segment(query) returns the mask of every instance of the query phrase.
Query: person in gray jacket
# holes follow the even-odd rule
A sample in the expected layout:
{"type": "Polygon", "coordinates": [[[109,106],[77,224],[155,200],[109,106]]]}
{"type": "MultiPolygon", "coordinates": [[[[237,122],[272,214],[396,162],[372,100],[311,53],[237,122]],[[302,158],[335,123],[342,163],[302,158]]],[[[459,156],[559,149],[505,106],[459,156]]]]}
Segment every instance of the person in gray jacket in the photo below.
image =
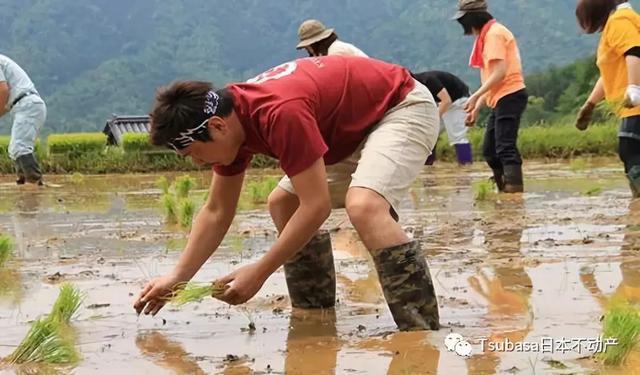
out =
{"type": "Polygon", "coordinates": [[[8,151],[10,157],[14,162],[17,175],[17,184],[33,183],[39,185],[43,185],[42,172],[34,154],[34,143],[46,119],[46,106],[28,75],[19,65],[7,56],[0,55],[0,117],[10,112],[12,120],[11,139],[8,151]]]}

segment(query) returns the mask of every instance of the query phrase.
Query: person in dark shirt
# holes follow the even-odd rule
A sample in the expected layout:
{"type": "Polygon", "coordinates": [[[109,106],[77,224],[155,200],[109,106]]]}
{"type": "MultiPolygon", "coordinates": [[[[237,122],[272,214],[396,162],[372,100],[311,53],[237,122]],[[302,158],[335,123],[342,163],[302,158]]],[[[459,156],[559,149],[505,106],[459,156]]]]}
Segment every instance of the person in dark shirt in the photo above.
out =
{"type": "MultiPolygon", "coordinates": [[[[469,87],[458,77],[453,74],[446,72],[433,70],[415,74],[413,74],[414,78],[427,87],[432,94],[438,106],[439,113],[441,120],[441,130],[446,129],[450,144],[455,147],[458,162],[462,165],[473,163],[472,148],[467,136],[467,128],[465,124],[466,113],[464,110],[467,100],[470,94],[469,87]]],[[[430,164],[435,160],[435,149],[427,163],[430,164]]]]}

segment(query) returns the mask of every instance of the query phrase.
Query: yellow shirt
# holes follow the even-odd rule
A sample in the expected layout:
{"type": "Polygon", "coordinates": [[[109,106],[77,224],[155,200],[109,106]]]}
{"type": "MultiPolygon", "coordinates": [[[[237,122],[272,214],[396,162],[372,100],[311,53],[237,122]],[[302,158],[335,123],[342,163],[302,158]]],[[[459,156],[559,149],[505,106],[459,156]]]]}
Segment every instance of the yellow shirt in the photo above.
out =
{"type": "Polygon", "coordinates": [[[495,23],[489,30],[485,39],[483,51],[483,57],[484,65],[481,71],[481,79],[482,83],[486,82],[492,73],[489,63],[493,60],[505,60],[507,66],[505,78],[488,92],[486,98],[486,103],[490,108],[494,108],[499,100],[507,95],[514,93],[525,88],[520,53],[514,36],[506,27],[499,23],[495,23]]]}
{"type": "Polygon", "coordinates": [[[634,47],[640,47],[640,16],[627,3],[615,10],[609,18],[603,31],[597,54],[597,63],[604,85],[606,99],[616,108],[619,116],[623,118],[640,115],[640,107],[628,109],[622,108],[621,104],[624,98],[628,84],[628,72],[624,53],[634,47]]]}

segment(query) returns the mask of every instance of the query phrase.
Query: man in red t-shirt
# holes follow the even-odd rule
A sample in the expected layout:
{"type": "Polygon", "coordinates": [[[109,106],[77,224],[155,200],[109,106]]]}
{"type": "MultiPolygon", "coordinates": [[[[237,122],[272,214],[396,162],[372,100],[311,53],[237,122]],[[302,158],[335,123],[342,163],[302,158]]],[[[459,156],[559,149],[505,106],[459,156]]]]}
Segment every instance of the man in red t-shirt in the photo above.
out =
{"type": "Polygon", "coordinates": [[[418,242],[410,240],[397,222],[398,207],[435,144],[439,126],[438,112],[432,95],[402,67],[375,60],[357,57],[331,56],[296,60],[276,67],[242,84],[234,84],[215,92],[209,82],[181,81],[159,91],[152,114],[151,139],[153,144],[167,146],[203,165],[213,165],[214,172],[208,201],[196,218],[187,246],[173,272],[148,283],[134,304],[136,311],[155,314],[164,306],[163,299],[175,285],[190,280],[220,244],[234,217],[245,173],[254,154],[263,154],[277,158],[286,175],[269,197],[269,211],[280,234],[272,248],[256,263],[243,267],[218,281],[227,285],[226,293],[218,298],[231,304],[243,304],[255,295],[269,276],[283,265],[293,307],[302,308],[325,308],[335,305],[335,276],[330,237],[318,231],[334,207],[345,207],[352,223],[374,259],[384,293],[395,321],[401,330],[439,329],[437,301],[427,265],[418,242]]]}

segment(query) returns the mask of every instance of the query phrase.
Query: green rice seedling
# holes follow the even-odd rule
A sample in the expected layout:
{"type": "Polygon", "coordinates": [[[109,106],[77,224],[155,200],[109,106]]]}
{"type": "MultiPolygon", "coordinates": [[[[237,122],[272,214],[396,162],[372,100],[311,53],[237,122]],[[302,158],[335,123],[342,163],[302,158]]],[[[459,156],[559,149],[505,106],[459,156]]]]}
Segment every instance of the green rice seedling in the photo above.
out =
{"type": "Polygon", "coordinates": [[[244,308],[243,307],[242,311],[248,321],[247,327],[241,329],[242,332],[246,332],[251,333],[249,334],[255,333],[256,329],[255,320],[253,312],[248,309],[244,308]]]}
{"type": "Polygon", "coordinates": [[[598,186],[587,189],[583,192],[587,196],[596,196],[600,195],[603,191],[603,188],[598,186]]]}
{"type": "Polygon", "coordinates": [[[183,199],[188,198],[191,190],[195,184],[195,180],[191,177],[186,175],[176,179],[174,183],[174,188],[177,199],[183,199]]]}
{"type": "Polygon", "coordinates": [[[605,365],[616,366],[623,364],[628,355],[640,341],[640,310],[626,302],[614,302],[610,307],[606,313],[603,322],[603,335],[604,339],[611,338],[617,339],[617,345],[608,346],[605,352],[598,355],[598,359],[602,360],[605,365]]]}
{"type": "Polygon", "coordinates": [[[10,259],[13,247],[11,239],[9,237],[2,235],[0,235],[0,268],[2,268],[9,259],[10,259]]]}
{"type": "Polygon", "coordinates": [[[51,312],[48,318],[53,321],[57,321],[68,325],[73,317],[79,309],[84,298],[83,293],[69,283],[61,284],[60,293],[52,308],[51,312]]]}
{"type": "Polygon", "coordinates": [[[190,229],[192,224],[193,218],[195,211],[195,206],[193,202],[189,199],[183,199],[179,205],[179,222],[180,226],[184,229],[190,229]]]}
{"type": "Polygon", "coordinates": [[[477,181],[473,183],[473,187],[474,197],[476,201],[485,201],[495,194],[495,186],[493,182],[489,180],[480,180],[482,181],[477,181]]]}
{"type": "Polygon", "coordinates": [[[170,185],[168,180],[164,175],[156,180],[155,184],[158,189],[160,189],[163,194],[167,194],[169,193],[170,185]]]}
{"type": "Polygon", "coordinates": [[[38,320],[34,323],[24,339],[11,355],[6,360],[12,365],[32,363],[63,364],[73,364],[78,362],[79,356],[74,346],[72,337],[63,333],[59,323],[46,318],[38,320]]]}
{"type": "Polygon", "coordinates": [[[168,299],[172,304],[179,307],[192,303],[201,301],[205,298],[211,296],[217,296],[223,294],[225,290],[225,286],[217,282],[209,283],[200,283],[191,282],[187,283],[182,283],[175,286],[173,295],[168,299]]]}
{"type": "Polygon", "coordinates": [[[162,195],[162,203],[164,211],[165,217],[165,222],[168,224],[174,224],[178,222],[178,217],[177,212],[176,201],[173,195],[169,193],[162,195]]]}
{"type": "Polygon", "coordinates": [[[74,364],[80,359],[74,345],[75,338],[69,327],[69,323],[79,308],[83,298],[82,293],[70,284],[63,284],[60,288],[60,293],[53,306],[50,314],[34,323],[25,337],[15,350],[6,360],[11,364],[41,363],[52,364],[74,364]]]}

